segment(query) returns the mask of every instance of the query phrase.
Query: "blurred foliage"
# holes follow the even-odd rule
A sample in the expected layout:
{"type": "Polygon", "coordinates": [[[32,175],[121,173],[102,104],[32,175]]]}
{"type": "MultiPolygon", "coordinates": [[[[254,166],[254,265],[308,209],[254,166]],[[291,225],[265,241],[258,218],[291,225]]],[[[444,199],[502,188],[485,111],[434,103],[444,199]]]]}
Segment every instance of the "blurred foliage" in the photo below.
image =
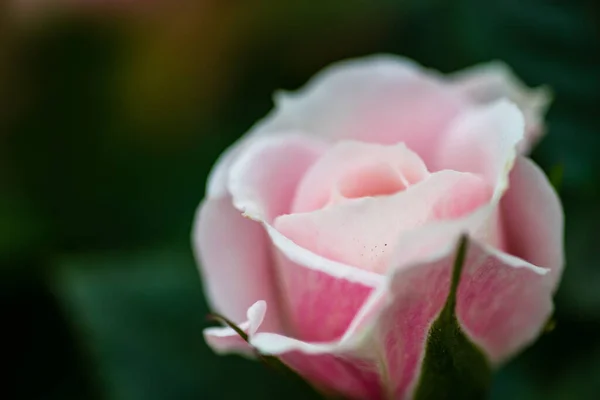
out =
{"type": "Polygon", "coordinates": [[[494,399],[594,399],[600,391],[600,272],[597,227],[600,222],[600,114],[595,110],[600,101],[600,7],[596,1],[504,0],[407,0],[295,2],[260,0],[171,1],[130,2],[127,7],[111,7],[108,2],[57,2],[34,13],[37,2],[30,0],[27,12],[0,13],[0,220],[0,267],[9,376],[3,388],[8,398],[51,399],[160,399],[309,397],[306,387],[277,377],[257,363],[237,357],[217,357],[203,344],[202,329],[208,312],[188,243],[193,212],[203,194],[206,175],[218,154],[271,108],[271,93],[278,88],[296,89],[321,68],[338,59],[380,52],[399,53],[446,72],[491,59],[506,60],[529,85],[549,84],[556,98],[548,116],[548,133],[533,155],[546,171],[562,165],[561,195],[566,211],[568,264],[556,303],[556,328],[499,372],[494,383],[494,399]]]}
{"type": "Polygon", "coordinates": [[[299,383],[293,386],[294,381],[281,380],[276,372],[239,358],[232,358],[221,364],[204,343],[201,332],[209,320],[200,310],[206,310],[193,260],[188,249],[173,245],[150,251],[93,253],[67,257],[58,261],[58,269],[53,286],[65,305],[67,313],[76,324],[75,330],[89,336],[89,351],[97,361],[97,374],[105,384],[106,397],[112,399],[196,399],[208,389],[214,398],[241,398],[249,394],[261,398],[283,398],[291,390],[292,398],[305,398],[310,389],[299,383]],[[231,381],[240,377],[240,383],[231,381]]]}

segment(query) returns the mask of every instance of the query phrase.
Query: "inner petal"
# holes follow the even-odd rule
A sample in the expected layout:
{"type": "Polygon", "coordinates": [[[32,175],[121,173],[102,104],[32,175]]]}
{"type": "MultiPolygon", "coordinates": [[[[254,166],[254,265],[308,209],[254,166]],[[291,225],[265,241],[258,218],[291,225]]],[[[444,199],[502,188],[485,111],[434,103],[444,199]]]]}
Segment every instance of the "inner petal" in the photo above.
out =
{"type": "Polygon", "coordinates": [[[297,188],[292,207],[292,213],[308,212],[320,209],[327,205],[334,204],[347,199],[385,195],[389,195],[405,189],[409,186],[426,178],[429,174],[424,163],[418,155],[409,149],[402,143],[390,146],[377,144],[352,141],[342,141],[337,143],[313,164],[305,174],[297,188]]]}
{"type": "Polygon", "coordinates": [[[397,238],[404,232],[438,220],[447,220],[461,218],[489,201],[492,193],[491,187],[479,175],[446,170],[434,173],[427,178],[398,193],[389,196],[367,197],[346,200],[322,209],[309,212],[278,216],[275,221],[275,226],[281,233],[301,246],[323,257],[377,273],[386,273],[397,238]]]}
{"type": "Polygon", "coordinates": [[[340,195],[346,198],[356,198],[383,195],[390,195],[406,189],[409,184],[404,177],[389,164],[375,164],[355,171],[351,171],[342,177],[337,186],[340,195]]]}

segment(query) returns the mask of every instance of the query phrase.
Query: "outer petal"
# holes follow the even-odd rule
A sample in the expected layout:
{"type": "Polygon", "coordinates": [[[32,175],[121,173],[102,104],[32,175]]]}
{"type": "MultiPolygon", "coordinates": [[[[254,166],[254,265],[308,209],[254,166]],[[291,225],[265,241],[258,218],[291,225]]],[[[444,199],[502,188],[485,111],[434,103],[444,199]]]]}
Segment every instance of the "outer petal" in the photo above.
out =
{"type": "Polygon", "coordinates": [[[536,265],[542,266],[550,269],[554,288],[558,284],[565,261],[563,243],[564,220],[562,208],[558,197],[542,170],[530,160],[523,157],[518,157],[510,176],[510,186],[501,203],[502,213],[507,240],[508,252],[524,259],[536,265]]]}
{"type": "Polygon", "coordinates": [[[209,174],[207,181],[206,193],[206,197],[211,198],[217,198],[229,195],[227,187],[228,183],[229,171],[233,163],[247,146],[251,141],[251,137],[244,137],[225,150],[219,157],[209,174]]]}
{"type": "Polygon", "coordinates": [[[340,395],[348,399],[381,400],[391,398],[385,394],[386,388],[382,383],[378,364],[372,359],[364,358],[354,349],[345,349],[337,343],[315,344],[300,341],[276,334],[260,333],[251,342],[259,352],[276,355],[289,366],[314,385],[326,392],[332,393],[333,398],[340,395]]]}
{"type": "Polygon", "coordinates": [[[497,364],[512,356],[529,344],[541,333],[553,309],[551,276],[548,270],[536,267],[522,260],[478,246],[474,243],[462,277],[457,296],[457,316],[464,330],[484,351],[493,363],[497,364]]]}
{"type": "Polygon", "coordinates": [[[428,164],[434,160],[439,135],[453,118],[473,104],[487,104],[505,97],[515,102],[524,113],[527,125],[526,138],[520,145],[521,151],[526,152],[543,132],[542,119],[551,97],[546,88],[528,89],[502,63],[492,63],[475,67],[450,75],[450,79],[435,71],[427,70],[405,58],[389,55],[378,55],[339,62],[327,68],[312,78],[304,88],[294,93],[280,92],[275,99],[276,105],[274,110],[252,128],[248,134],[224,153],[210,174],[207,193],[210,197],[226,194],[227,171],[237,156],[243,152],[253,138],[264,136],[281,136],[293,131],[302,131],[327,139],[350,139],[387,144],[405,142],[410,149],[418,153],[428,164]]]}
{"type": "MultiPolygon", "coordinates": [[[[245,354],[250,356],[254,356],[254,351],[242,337],[231,327],[226,326],[224,327],[216,327],[206,328],[203,333],[206,341],[213,350],[219,353],[226,353],[234,351],[238,353],[245,354]]],[[[261,300],[253,304],[247,311],[247,320],[237,326],[247,334],[250,339],[254,336],[263,323],[267,309],[266,302],[261,300]]]]}
{"type": "Polygon", "coordinates": [[[490,104],[469,110],[456,119],[445,136],[434,164],[434,169],[451,169],[459,171],[478,173],[485,177],[491,186],[496,188],[494,197],[498,198],[506,189],[508,185],[508,173],[512,168],[516,154],[516,146],[522,140],[524,133],[524,122],[522,113],[515,105],[505,100],[500,100],[490,104]]]}
{"type": "Polygon", "coordinates": [[[526,86],[516,77],[511,69],[506,64],[499,62],[492,62],[463,70],[450,76],[456,89],[463,95],[467,96],[476,103],[486,104],[502,98],[508,98],[517,104],[525,116],[526,126],[526,139],[520,145],[521,152],[528,152],[543,133],[544,129],[543,118],[551,100],[551,95],[549,89],[545,87],[540,87],[532,89],[526,86]]]}
{"type": "Polygon", "coordinates": [[[431,161],[440,135],[452,119],[470,103],[468,102],[434,73],[430,73],[413,62],[397,56],[380,55],[336,63],[319,73],[302,89],[294,93],[281,93],[275,98],[276,106],[274,111],[251,131],[251,135],[276,134],[293,130],[299,130],[321,137],[335,140],[349,139],[386,144],[404,143],[423,158],[426,164],[431,161]]]}
{"type": "Polygon", "coordinates": [[[293,336],[303,340],[319,342],[334,340],[342,336],[376,285],[383,281],[383,277],[317,256],[301,248],[272,229],[273,238],[279,237],[288,243],[278,245],[276,256],[281,287],[288,323],[293,336]],[[365,279],[360,279],[362,271],[365,279]]]}
{"type": "Polygon", "coordinates": [[[194,251],[199,264],[206,295],[212,309],[237,323],[246,320],[246,310],[257,300],[266,300],[273,308],[264,324],[265,329],[279,331],[279,325],[275,287],[272,274],[272,264],[266,235],[261,225],[244,217],[232,206],[230,196],[217,199],[207,199],[201,204],[194,223],[193,240],[194,251]]]}
{"type": "Polygon", "coordinates": [[[324,144],[301,134],[293,133],[276,138],[255,139],[246,148],[243,154],[232,165],[229,171],[228,182],[228,190],[232,195],[234,204],[237,209],[242,211],[249,217],[258,221],[271,222],[276,216],[290,212],[297,186],[309,167],[315,163],[325,150],[324,144]]]}

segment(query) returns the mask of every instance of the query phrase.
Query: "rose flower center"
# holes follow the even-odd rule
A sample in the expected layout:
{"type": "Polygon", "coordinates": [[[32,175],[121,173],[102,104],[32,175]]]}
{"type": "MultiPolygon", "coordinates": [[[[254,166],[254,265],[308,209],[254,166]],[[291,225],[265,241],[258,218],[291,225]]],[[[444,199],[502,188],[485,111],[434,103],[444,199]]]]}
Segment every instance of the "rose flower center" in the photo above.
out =
{"type": "Polygon", "coordinates": [[[338,143],[326,152],[306,173],[297,188],[290,214],[282,215],[276,218],[275,227],[291,240],[314,253],[335,261],[379,273],[385,273],[395,250],[395,245],[403,233],[433,221],[458,218],[472,211],[489,200],[492,191],[479,175],[447,170],[430,173],[419,156],[402,144],[389,146],[376,144],[346,141],[338,143]]]}

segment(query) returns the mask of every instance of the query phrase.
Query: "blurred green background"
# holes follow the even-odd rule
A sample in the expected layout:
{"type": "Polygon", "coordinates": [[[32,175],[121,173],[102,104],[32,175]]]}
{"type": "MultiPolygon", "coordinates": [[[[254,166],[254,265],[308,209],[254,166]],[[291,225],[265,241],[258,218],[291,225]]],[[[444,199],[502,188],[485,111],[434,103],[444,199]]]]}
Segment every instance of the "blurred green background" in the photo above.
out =
{"type": "Polygon", "coordinates": [[[8,0],[0,4],[0,291],[2,298],[2,362],[8,367],[0,390],[6,399],[87,399],[132,400],[258,398],[312,398],[305,385],[281,377],[257,363],[236,356],[218,357],[206,347],[201,334],[208,312],[191,252],[189,235],[194,211],[203,195],[206,176],[217,155],[271,108],[271,94],[277,88],[296,89],[321,68],[339,59],[384,51],[406,55],[425,65],[447,72],[492,59],[504,60],[530,85],[549,84],[556,98],[548,116],[548,134],[533,155],[547,172],[564,167],[560,192],[566,211],[566,243],[568,264],[556,302],[556,328],[500,371],[494,380],[493,399],[600,399],[600,138],[600,3],[596,0],[367,0],[280,1],[276,0],[34,1],[8,0]]]}

